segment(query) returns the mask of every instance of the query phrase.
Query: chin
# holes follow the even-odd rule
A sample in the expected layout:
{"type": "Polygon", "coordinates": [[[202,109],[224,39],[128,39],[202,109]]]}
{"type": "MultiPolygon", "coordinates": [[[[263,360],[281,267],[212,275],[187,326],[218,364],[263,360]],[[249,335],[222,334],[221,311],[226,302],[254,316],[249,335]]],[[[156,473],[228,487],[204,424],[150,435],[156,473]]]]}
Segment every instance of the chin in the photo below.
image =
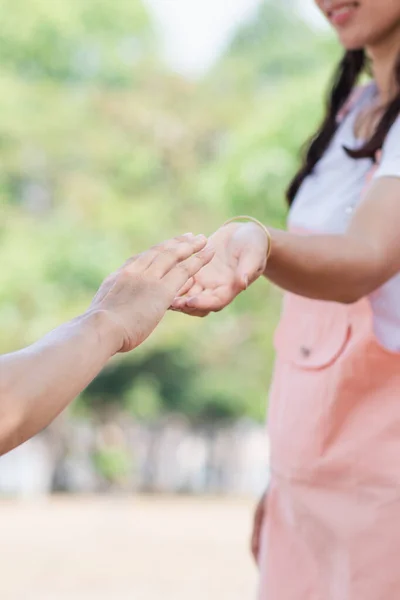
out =
{"type": "Polygon", "coordinates": [[[337,32],[340,43],[347,51],[355,50],[359,50],[363,48],[372,48],[382,43],[388,36],[390,32],[384,31],[358,31],[354,28],[352,32],[351,30],[345,31],[337,32]]]}
{"type": "Polygon", "coordinates": [[[371,42],[364,36],[359,35],[341,34],[339,36],[339,40],[342,46],[348,51],[357,50],[367,47],[371,42]]]}

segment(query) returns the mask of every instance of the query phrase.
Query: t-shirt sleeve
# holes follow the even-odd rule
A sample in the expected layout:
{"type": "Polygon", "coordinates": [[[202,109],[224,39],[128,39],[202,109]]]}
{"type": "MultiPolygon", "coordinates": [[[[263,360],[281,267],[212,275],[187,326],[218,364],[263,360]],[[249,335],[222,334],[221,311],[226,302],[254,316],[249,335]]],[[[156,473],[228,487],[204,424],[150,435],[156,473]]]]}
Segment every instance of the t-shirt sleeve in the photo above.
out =
{"type": "Polygon", "coordinates": [[[400,117],[397,119],[389,132],[382,149],[382,153],[379,165],[374,175],[373,180],[382,177],[400,177],[400,117]]]}

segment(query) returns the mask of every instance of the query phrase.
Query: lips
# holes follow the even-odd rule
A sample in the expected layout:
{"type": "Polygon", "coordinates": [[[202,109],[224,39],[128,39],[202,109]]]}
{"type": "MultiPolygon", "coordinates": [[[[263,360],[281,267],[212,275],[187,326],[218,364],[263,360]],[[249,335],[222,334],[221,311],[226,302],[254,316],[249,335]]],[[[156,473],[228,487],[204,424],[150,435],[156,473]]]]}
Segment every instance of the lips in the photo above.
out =
{"type": "Polygon", "coordinates": [[[359,6],[359,2],[343,2],[335,5],[328,10],[327,13],[329,20],[335,25],[339,26],[344,25],[353,17],[355,12],[359,6]]]}

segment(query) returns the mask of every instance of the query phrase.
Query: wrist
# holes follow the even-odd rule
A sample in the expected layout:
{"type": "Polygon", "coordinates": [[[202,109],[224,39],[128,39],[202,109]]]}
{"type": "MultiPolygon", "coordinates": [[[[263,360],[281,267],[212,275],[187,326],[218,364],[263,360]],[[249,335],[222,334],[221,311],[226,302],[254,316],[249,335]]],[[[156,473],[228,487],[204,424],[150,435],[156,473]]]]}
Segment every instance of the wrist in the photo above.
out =
{"type": "Polygon", "coordinates": [[[287,232],[279,229],[270,229],[270,231],[272,242],[271,249],[264,273],[267,278],[274,275],[277,270],[279,271],[282,253],[282,249],[285,247],[285,240],[287,232]]]}
{"type": "Polygon", "coordinates": [[[224,226],[240,225],[254,228],[254,231],[262,232],[263,235],[266,240],[267,247],[266,254],[266,263],[269,259],[272,251],[272,237],[270,229],[264,225],[261,221],[253,217],[245,215],[241,215],[232,218],[225,222],[224,226]]]}
{"type": "Polygon", "coordinates": [[[83,325],[91,330],[95,336],[95,343],[99,344],[109,358],[110,358],[119,352],[123,346],[124,340],[124,332],[122,327],[109,311],[102,309],[89,309],[81,318],[83,325]]]}

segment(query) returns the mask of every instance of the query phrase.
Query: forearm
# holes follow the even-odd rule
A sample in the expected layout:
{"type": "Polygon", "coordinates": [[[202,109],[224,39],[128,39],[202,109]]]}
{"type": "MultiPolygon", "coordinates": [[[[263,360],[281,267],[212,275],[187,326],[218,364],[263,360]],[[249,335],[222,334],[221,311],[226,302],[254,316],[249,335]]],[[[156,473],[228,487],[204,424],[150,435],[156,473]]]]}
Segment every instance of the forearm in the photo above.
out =
{"type": "Polygon", "coordinates": [[[0,357],[0,454],[5,453],[28,439],[46,427],[90,382],[99,372],[114,353],[119,349],[114,326],[105,313],[100,311],[86,314],[56,329],[38,342],[23,350],[0,357]]]}
{"type": "Polygon", "coordinates": [[[361,237],[349,234],[337,235],[322,235],[316,234],[302,235],[272,230],[272,252],[265,271],[265,276],[283,289],[309,298],[349,303],[356,301],[372,291],[384,282],[385,274],[381,267],[381,261],[373,245],[361,237]]]}

